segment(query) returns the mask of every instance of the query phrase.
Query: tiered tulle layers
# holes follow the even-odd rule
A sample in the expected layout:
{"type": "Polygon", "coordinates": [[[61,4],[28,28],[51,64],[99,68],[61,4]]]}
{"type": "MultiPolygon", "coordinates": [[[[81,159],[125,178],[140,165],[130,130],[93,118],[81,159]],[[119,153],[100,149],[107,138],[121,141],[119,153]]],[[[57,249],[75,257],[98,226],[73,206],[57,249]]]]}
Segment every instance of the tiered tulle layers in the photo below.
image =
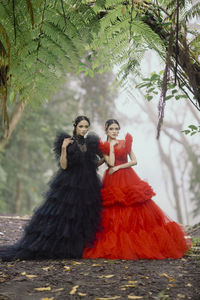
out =
{"type": "Polygon", "coordinates": [[[97,233],[97,240],[94,247],[85,249],[83,256],[85,258],[130,259],[153,259],[180,258],[185,254],[190,246],[190,241],[186,239],[186,235],[182,227],[165,215],[161,209],[151,199],[154,193],[149,184],[141,180],[131,167],[126,169],[121,169],[110,176],[107,169],[104,177],[102,193],[103,201],[102,224],[104,231],[97,233]]]}
{"type": "MultiPolygon", "coordinates": [[[[15,259],[32,260],[30,259],[61,258],[81,258],[84,248],[92,244],[95,239],[95,235],[98,230],[100,221],[101,203],[100,187],[101,183],[96,172],[96,157],[98,146],[98,141],[96,137],[89,136],[84,142],[86,144],[87,150],[82,152],[76,141],[68,147],[68,168],[65,170],[59,169],[50,183],[50,188],[46,195],[44,203],[37,209],[29,223],[25,229],[22,239],[14,245],[6,247],[0,247],[0,258],[7,261],[15,259]]],[[[60,134],[55,143],[55,151],[59,160],[63,139],[70,136],[64,134],[60,134]]]]}

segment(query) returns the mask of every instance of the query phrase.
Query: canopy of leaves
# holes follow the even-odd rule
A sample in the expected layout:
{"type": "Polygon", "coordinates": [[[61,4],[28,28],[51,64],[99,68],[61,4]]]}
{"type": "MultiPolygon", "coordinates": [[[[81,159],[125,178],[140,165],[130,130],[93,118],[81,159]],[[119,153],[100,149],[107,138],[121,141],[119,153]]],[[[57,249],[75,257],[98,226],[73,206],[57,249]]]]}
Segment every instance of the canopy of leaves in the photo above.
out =
{"type": "MultiPolygon", "coordinates": [[[[116,64],[120,64],[120,78],[125,79],[129,73],[133,72],[137,75],[138,66],[144,53],[148,49],[152,49],[156,51],[162,59],[166,59],[167,68],[172,71],[176,82],[184,87],[186,95],[192,94],[191,100],[196,107],[200,110],[200,64],[198,58],[200,54],[200,31],[198,27],[191,24],[191,20],[198,22],[196,18],[200,17],[200,3],[193,4],[193,0],[180,0],[178,7],[176,1],[166,0],[152,1],[128,1],[96,0],[93,6],[94,11],[99,15],[101,27],[94,39],[92,43],[92,47],[94,54],[93,68],[101,71],[116,64]]],[[[165,75],[168,76],[168,71],[165,75]]]]}
{"type": "MultiPolygon", "coordinates": [[[[154,49],[164,61],[167,56],[166,63],[167,68],[163,80],[162,91],[166,90],[168,70],[171,70],[178,83],[195,106],[200,110],[200,65],[199,61],[200,49],[200,34],[198,29],[191,25],[191,21],[200,16],[200,3],[193,4],[193,0],[180,0],[178,7],[176,1],[167,0],[133,1],[111,0],[61,0],[57,1],[53,0],[19,0],[15,1],[1,0],[0,5],[0,90],[2,116],[0,120],[0,125],[4,129],[5,123],[9,127],[10,112],[8,110],[8,102],[17,103],[22,101],[36,105],[48,98],[60,84],[66,73],[81,73],[92,76],[96,72],[103,72],[118,65],[120,80],[125,80],[130,73],[138,74],[140,63],[144,54],[147,49],[154,49]]],[[[164,101],[166,94],[162,92],[164,101]]]]}
{"type": "Polygon", "coordinates": [[[64,77],[67,71],[69,73],[79,69],[86,54],[86,46],[92,39],[93,33],[98,30],[97,16],[91,7],[79,1],[56,1],[26,0],[11,1],[4,0],[0,2],[0,85],[1,89],[0,92],[2,100],[1,107],[3,110],[4,121],[9,122],[9,118],[7,108],[8,101],[24,101],[36,105],[51,95],[64,77]]]}

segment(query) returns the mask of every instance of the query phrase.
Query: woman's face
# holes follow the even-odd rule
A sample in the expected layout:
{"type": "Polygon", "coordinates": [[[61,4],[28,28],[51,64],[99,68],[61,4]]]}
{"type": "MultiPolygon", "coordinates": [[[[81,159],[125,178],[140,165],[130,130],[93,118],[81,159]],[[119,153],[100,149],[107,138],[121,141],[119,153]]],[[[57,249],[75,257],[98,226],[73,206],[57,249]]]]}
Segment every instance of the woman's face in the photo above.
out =
{"type": "Polygon", "coordinates": [[[114,123],[112,124],[108,127],[106,131],[107,137],[112,139],[116,139],[117,135],[118,136],[120,128],[119,127],[117,124],[114,123]]]}
{"type": "Polygon", "coordinates": [[[85,120],[83,120],[79,122],[76,127],[76,135],[85,136],[85,135],[88,131],[89,127],[89,123],[85,120]]]}

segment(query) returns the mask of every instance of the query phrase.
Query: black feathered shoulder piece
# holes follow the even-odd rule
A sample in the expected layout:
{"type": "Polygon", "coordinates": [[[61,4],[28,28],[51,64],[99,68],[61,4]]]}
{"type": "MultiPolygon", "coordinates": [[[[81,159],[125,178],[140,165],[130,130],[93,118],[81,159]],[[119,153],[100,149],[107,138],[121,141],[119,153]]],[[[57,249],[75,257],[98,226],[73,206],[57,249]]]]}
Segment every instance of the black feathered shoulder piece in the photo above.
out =
{"type": "Polygon", "coordinates": [[[56,159],[59,159],[61,154],[61,149],[63,141],[65,138],[69,138],[72,137],[68,134],[64,132],[58,132],[56,136],[56,138],[54,142],[54,146],[53,148],[54,154],[55,152],[56,159]]]}
{"type": "Polygon", "coordinates": [[[87,144],[91,151],[94,152],[99,155],[99,145],[100,139],[97,134],[96,134],[92,132],[88,134],[86,138],[87,144]]]}

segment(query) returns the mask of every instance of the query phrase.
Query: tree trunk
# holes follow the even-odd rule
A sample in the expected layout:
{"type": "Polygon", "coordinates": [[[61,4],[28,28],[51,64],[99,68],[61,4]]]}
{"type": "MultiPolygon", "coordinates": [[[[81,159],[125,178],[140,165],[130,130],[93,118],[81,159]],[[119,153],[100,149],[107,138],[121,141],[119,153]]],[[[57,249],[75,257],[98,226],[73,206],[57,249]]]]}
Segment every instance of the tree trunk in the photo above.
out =
{"type": "Polygon", "coordinates": [[[24,145],[20,145],[19,149],[18,150],[18,154],[17,156],[21,164],[20,165],[19,171],[18,171],[16,176],[19,175],[18,179],[17,177],[16,188],[16,194],[14,208],[14,212],[15,214],[19,214],[20,210],[21,203],[22,199],[23,183],[23,182],[20,177],[24,172],[23,162],[24,154],[24,145]]]}
{"type": "MultiPolygon", "coordinates": [[[[181,37],[181,40],[179,37],[179,46],[178,65],[180,69],[180,70],[177,74],[178,77],[182,77],[186,83],[187,87],[193,94],[197,100],[198,103],[196,107],[199,111],[200,109],[200,63],[196,60],[195,59],[191,53],[186,42],[185,37],[181,37]]],[[[145,16],[144,22],[165,42],[169,39],[170,33],[163,29],[163,27],[159,25],[158,26],[159,22],[155,19],[156,15],[154,13],[154,17],[150,16],[148,12],[145,16]]],[[[176,54],[176,48],[174,45],[173,49],[172,56],[173,60],[171,59],[171,68],[174,73],[175,65],[173,61],[174,59],[175,62],[176,54]]]]}
{"type": "Polygon", "coordinates": [[[14,213],[18,215],[20,210],[21,201],[22,197],[23,184],[21,180],[19,179],[18,178],[16,185],[16,197],[15,202],[14,213]]]}
{"type": "Polygon", "coordinates": [[[4,149],[13,132],[21,118],[25,108],[27,104],[27,102],[20,102],[18,103],[17,103],[14,109],[10,122],[10,124],[8,129],[4,129],[4,132],[2,140],[0,142],[0,151],[4,149]]]}
{"type": "Polygon", "coordinates": [[[183,219],[181,209],[180,200],[178,190],[178,185],[177,183],[175,174],[173,164],[169,155],[166,155],[161,145],[160,141],[158,141],[158,147],[161,158],[163,162],[164,162],[168,169],[171,176],[171,180],[172,184],[174,197],[175,201],[176,207],[177,218],[179,223],[183,224],[183,219]]]}

